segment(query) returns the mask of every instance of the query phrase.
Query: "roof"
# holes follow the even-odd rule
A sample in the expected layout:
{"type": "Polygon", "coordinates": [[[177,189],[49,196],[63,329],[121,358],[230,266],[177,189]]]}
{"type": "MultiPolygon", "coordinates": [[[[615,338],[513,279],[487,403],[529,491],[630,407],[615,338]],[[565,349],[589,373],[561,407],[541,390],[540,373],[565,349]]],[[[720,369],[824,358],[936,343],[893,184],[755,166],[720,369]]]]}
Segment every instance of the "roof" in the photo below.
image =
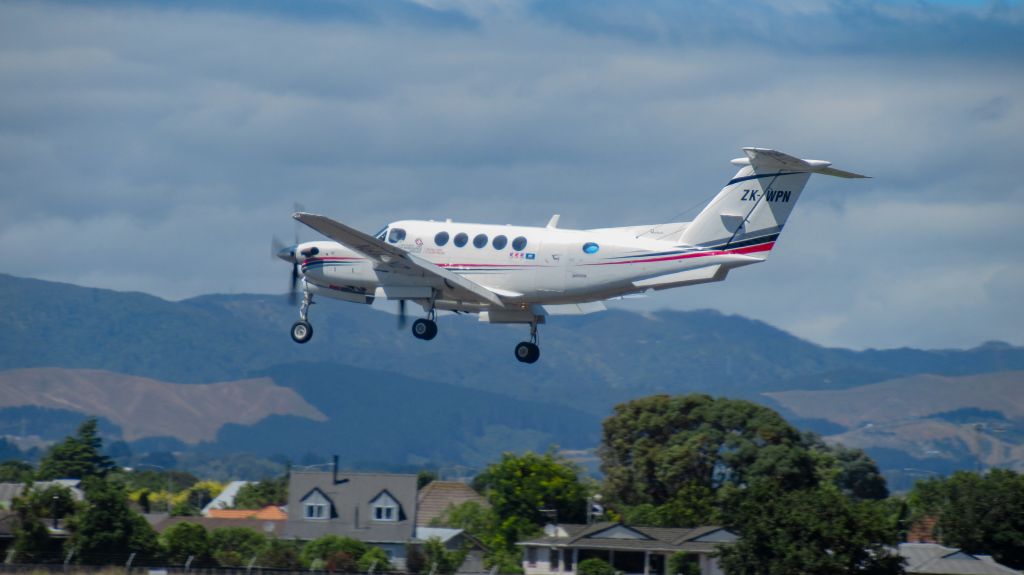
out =
{"type": "Polygon", "coordinates": [[[410,474],[364,473],[338,471],[336,479],[333,472],[293,471],[289,477],[287,536],[308,540],[328,534],[347,536],[371,543],[403,543],[413,537],[416,523],[417,476],[410,474]],[[305,520],[302,499],[317,489],[331,504],[332,516],[327,519],[305,520]],[[385,491],[399,504],[396,521],[374,521],[371,502],[385,491]]]}
{"type": "Polygon", "coordinates": [[[276,521],[283,521],[287,520],[287,514],[279,506],[269,505],[261,509],[209,509],[206,516],[211,518],[222,519],[232,519],[236,520],[245,519],[254,519],[276,521]]]}
{"type": "MultiPolygon", "coordinates": [[[[80,501],[84,500],[84,493],[80,487],[81,481],[77,479],[57,479],[45,481],[35,481],[32,488],[37,491],[41,491],[53,486],[60,486],[68,489],[75,501],[80,501]]],[[[0,502],[10,503],[15,498],[21,496],[24,491],[25,484],[20,482],[2,482],[0,485],[0,502]]]]}
{"type": "Polygon", "coordinates": [[[285,523],[284,521],[273,521],[254,519],[222,519],[198,516],[175,516],[168,517],[154,525],[154,529],[160,534],[168,528],[179,523],[189,523],[201,525],[211,531],[219,528],[230,527],[245,527],[261,533],[279,536],[283,535],[285,523]]]}
{"type": "Polygon", "coordinates": [[[990,557],[982,555],[973,555],[955,548],[951,548],[932,543],[904,543],[899,545],[898,554],[906,560],[905,572],[909,574],[917,573],[926,574],[961,575],[1001,575],[1018,574],[1018,572],[996,562],[990,557]]]}
{"type": "Polygon", "coordinates": [[[671,528],[628,525],[616,522],[602,522],[589,525],[567,524],[551,525],[545,526],[545,535],[540,538],[518,542],[517,545],[532,546],[566,547],[584,549],[651,551],[709,553],[714,551],[719,545],[732,543],[737,539],[736,535],[720,526],[703,526],[692,528],[671,528]]]}
{"type": "Polygon", "coordinates": [[[252,482],[246,481],[231,481],[222,491],[201,510],[202,515],[207,516],[210,510],[217,509],[228,509],[234,507],[234,500],[239,490],[245,485],[252,482]]]}
{"type": "Polygon", "coordinates": [[[485,507],[490,507],[488,501],[468,485],[457,481],[433,481],[419,491],[418,498],[417,526],[429,526],[433,520],[438,518],[450,507],[470,501],[476,502],[485,507]]]}

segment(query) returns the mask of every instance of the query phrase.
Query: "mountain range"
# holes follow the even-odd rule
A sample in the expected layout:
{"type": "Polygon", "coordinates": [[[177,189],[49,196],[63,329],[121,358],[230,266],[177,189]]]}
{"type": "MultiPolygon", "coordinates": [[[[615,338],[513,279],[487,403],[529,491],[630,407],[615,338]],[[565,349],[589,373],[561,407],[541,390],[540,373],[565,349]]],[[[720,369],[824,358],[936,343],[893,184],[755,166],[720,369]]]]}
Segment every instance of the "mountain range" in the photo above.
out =
{"type": "MultiPolygon", "coordinates": [[[[700,392],[749,399],[773,406],[799,426],[863,446],[896,471],[908,468],[943,470],[993,461],[983,450],[957,434],[943,436],[948,448],[921,452],[891,441],[876,445],[852,433],[864,422],[814,405],[847,389],[883,404],[901,389],[942,391],[956,377],[959,389],[970,389],[974,377],[1000,373],[1012,396],[1022,381],[1024,349],[995,341],[968,350],[853,350],[822,347],[758,321],[708,310],[637,313],[615,310],[587,316],[557,317],[541,328],[542,359],[537,365],[521,365],[512,356],[513,345],[527,336],[523,326],[487,326],[465,316],[439,316],[440,336],[427,343],[395,329],[396,318],[369,307],[322,300],[309,313],[317,334],[309,344],[295,345],[287,333],[298,312],[280,295],[209,295],[173,303],[145,294],[82,287],[0,274],[0,422],[29,407],[48,410],[51,418],[35,418],[40,429],[70,412],[103,415],[112,434],[141,441],[138,429],[151,429],[99,411],[104,399],[66,404],[27,396],[31,374],[61,378],[54,368],[66,370],[63,384],[85,395],[136,396],[135,408],[110,408],[115,413],[146,413],[141,405],[183,406],[217,401],[210,391],[220,386],[263,385],[264,402],[275,403],[292,392],[303,403],[261,407],[256,393],[241,393],[245,400],[226,409],[254,415],[245,419],[206,415],[207,431],[152,431],[177,441],[176,448],[219,454],[238,452],[288,456],[339,454],[353,461],[481,465],[505,449],[593,448],[599,441],[601,419],[619,402],[651,394],[700,392]],[[192,386],[205,390],[183,402],[181,394],[142,400],[143,388],[113,392],[128,381],[158,389],[192,386]],[[924,373],[939,379],[913,379],[924,373]]],[[[992,411],[983,394],[957,393],[944,412],[992,411]]],[[[1013,432],[1024,420],[1020,413],[1000,413],[1000,440],[1012,451],[1020,442],[1013,432]]],[[[1024,463],[1012,456],[998,464],[1020,467],[1024,463]]],[[[934,411],[908,421],[934,420],[934,411]]],[[[839,410],[848,397],[835,395],[839,410]]]]}

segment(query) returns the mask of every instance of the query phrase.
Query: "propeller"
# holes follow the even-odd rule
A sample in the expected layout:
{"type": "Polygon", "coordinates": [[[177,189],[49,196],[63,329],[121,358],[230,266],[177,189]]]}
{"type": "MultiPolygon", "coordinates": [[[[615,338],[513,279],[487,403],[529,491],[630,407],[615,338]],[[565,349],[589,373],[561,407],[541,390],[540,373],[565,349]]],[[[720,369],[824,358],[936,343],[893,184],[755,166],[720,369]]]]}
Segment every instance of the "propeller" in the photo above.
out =
{"type": "Polygon", "coordinates": [[[297,285],[299,278],[299,265],[295,250],[297,243],[290,246],[286,245],[278,238],[274,235],[271,242],[271,254],[273,258],[277,258],[291,263],[292,265],[289,295],[289,303],[293,305],[297,303],[297,285]]]}
{"type": "Polygon", "coordinates": [[[401,298],[398,302],[398,328],[402,329],[405,327],[407,319],[406,312],[406,300],[401,298]]]}

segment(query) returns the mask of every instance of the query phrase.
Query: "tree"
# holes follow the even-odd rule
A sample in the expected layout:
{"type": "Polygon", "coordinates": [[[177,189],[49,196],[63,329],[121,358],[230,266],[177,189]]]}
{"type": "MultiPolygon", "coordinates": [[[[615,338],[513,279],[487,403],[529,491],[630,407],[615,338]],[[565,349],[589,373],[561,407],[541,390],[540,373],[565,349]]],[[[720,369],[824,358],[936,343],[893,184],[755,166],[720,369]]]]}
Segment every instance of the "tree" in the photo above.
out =
{"type": "Polygon", "coordinates": [[[502,520],[491,507],[486,507],[475,501],[467,501],[457,505],[450,506],[438,517],[432,520],[431,525],[463,529],[467,533],[484,544],[487,549],[484,556],[484,565],[489,569],[497,567],[499,573],[522,573],[521,560],[521,553],[514,545],[515,541],[509,541],[502,529],[502,520]]]}
{"type": "Polygon", "coordinates": [[[914,515],[938,515],[938,530],[941,541],[945,544],[963,549],[969,553],[991,554],[997,561],[1015,569],[1024,569],[1024,475],[1006,469],[993,469],[984,475],[960,470],[947,478],[917,482],[908,499],[914,515]]]}
{"type": "Polygon", "coordinates": [[[54,547],[47,528],[27,497],[17,497],[13,502],[13,508],[18,517],[18,523],[14,533],[14,560],[23,563],[41,563],[46,562],[47,556],[53,553],[54,547]]]}
{"type": "Polygon", "coordinates": [[[95,476],[102,477],[115,468],[115,463],[102,452],[102,441],[98,435],[96,418],[90,418],[82,422],[75,436],[68,437],[63,441],[52,446],[40,462],[38,474],[39,479],[72,478],[84,479],[95,476]]]}
{"type": "Polygon", "coordinates": [[[155,555],[159,549],[157,535],[143,517],[129,508],[123,486],[92,476],[83,481],[86,503],[85,508],[70,523],[72,534],[68,544],[74,549],[80,562],[90,564],[122,564],[133,551],[142,557],[155,555]]]}
{"type": "Polygon", "coordinates": [[[34,469],[32,465],[23,461],[11,460],[0,463],[0,482],[20,483],[24,483],[32,481],[34,477],[34,469]]]}
{"type": "Polygon", "coordinates": [[[848,448],[840,444],[828,446],[817,434],[808,432],[803,435],[803,442],[809,446],[816,461],[818,480],[832,482],[846,494],[857,499],[884,500],[889,494],[886,482],[877,465],[862,449],[848,448]]]}
{"type": "Polygon", "coordinates": [[[210,539],[206,529],[202,525],[183,522],[171,526],[164,531],[160,538],[165,558],[173,565],[182,565],[186,563],[189,557],[193,557],[193,566],[208,564],[211,554],[210,539]]]}
{"type": "Polygon", "coordinates": [[[488,466],[473,482],[473,487],[487,497],[497,515],[504,520],[521,519],[528,524],[539,526],[553,519],[552,514],[556,515],[559,522],[580,522],[586,520],[586,504],[590,489],[579,480],[580,469],[575,464],[550,452],[540,455],[529,451],[521,455],[507,453],[503,454],[500,462],[488,466]]]}
{"type": "Polygon", "coordinates": [[[604,421],[600,455],[605,476],[605,494],[615,501],[629,505],[650,504],[658,506],[671,501],[678,493],[702,488],[714,492],[727,483],[742,485],[752,476],[769,475],[788,489],[805,487],[815,482],[814,462],[798,431],[771,409],[745,401],[692,394],[672,397],[665,395],[652,396],[617,405],[612,416],[604,421]]]}
{"type": "Polygon", "coordinates": [[[233,567],[247,565],[251,558],[258,555],[267,542],[266,537],[261,533],[249,528],[241,527],[225,527],[213,530],[210,536],[210,543],[211,553],[215,561],[223,567],[233,567]]]}
{"type": "Polygon", "coordinates": [[[287,499],[288,475],[279,477],[272,479],[267,478],[255,483],[249,483],[240,488],[235,498],[234,505],[235,509],[259,509],[271,505],[287,505],[287,499]]]}
{"type": "Polygon", "coordinates": [[[594,557],[581,561],[578,566],[577,572],[581,575],[616,575],[616,571],[612,565],[602,559],[594,557]]]}
{"type": "Polygon", "coordinates": [[[329,534],[320,537],[305,544],[302,549],[300,558],[303,565],[309,567],[316,565],[323,566],[333,559],[337,564],[345,563],[345,559],[338,555],[343,553],[349,558],[353,567],[367,551],[367,545],[361,541],[348,537],[329,534]]]}
{"type": "Polygon", "coordinates": [[[669,557],[668,562],[668,571],[669,575],[700,575],[700,568],[698,556],[681,551],[678,551],[669,557]]]}
{"type": "Polygon", "coordinates": [[[257,558],[257,563],[262,567],[268,568],[297,570],[302,568],[302,564],[299,558],[298,542],[293,540],[285,540],[274,538],[269,538],[267,544],[261,548],[257,558]]]}
{"type": "Polygon", "coordinates": [[[438,476],[436,472],[431,470],[420,470],[417,475],[417,489],[421,489],[430,483],[438,479],[438,476]]]}
{"type": "Polygon", "coordinates": [[[466,553],[460,550],[447,550],[439,538],[435,537],[430,537],[423,545],[424,566],[430,571],[438,575],[453,575],[465,559],[466,553]]]}
{"type": "Polygon", "coordinates": [[[777,575],[800,573],[809,575],[858,574],[884,575],[902,573],[902,559],[890,549],[898,542],[896,529],[887,519],[887,509],[884,502],[852,500],[832,484],[782,492],[776,482],[758,480],[743,488],[731,486],[723,490],[726,524],[741,536],[738,541],[721,551],[721,565],[729,575],[777,575]]]}
{"type": "Polygon", "coordinates": [[[358,560],[357,565],[358,572],[366,573],[372,568],[374,572],[384,572],[394,570],[391,564],[387,554],[384,550],[378,547],[370,547],[366,553],[358,560]]]}

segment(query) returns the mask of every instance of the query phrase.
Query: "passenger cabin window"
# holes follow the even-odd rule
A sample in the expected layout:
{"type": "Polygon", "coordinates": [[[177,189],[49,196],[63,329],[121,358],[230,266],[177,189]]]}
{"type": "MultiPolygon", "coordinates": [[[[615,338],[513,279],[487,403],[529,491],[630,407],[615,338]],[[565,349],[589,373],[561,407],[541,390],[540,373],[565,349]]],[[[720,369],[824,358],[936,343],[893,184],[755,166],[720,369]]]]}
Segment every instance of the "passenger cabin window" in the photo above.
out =
{"type": "Polygon", "coordinates": [[[588,242],[583,245],[582,250],[587,254],[596,254],[599,250],[599,244],[592,242],[588,242]]]}
{"type": "Polygon", "coordinates": [[[468,241],[468,234],[460,232],[454,236],[453,242],[456,247],[464,247],[468,241]]]}
{"type": "Polygon", "coordinates": [[[520,236],[513,239],[512,246],[514,251],[522,251],[526,248],[527,244],[527,240],[524,236],[520,236]]]}
{"type": "Polygon", "coordinates": [[[479,234],[474,237],[473,244],[476,248],[482,248],[487,245],[488,241],[488,236],[485,234],[479,234]]]}
{"type": "Polygon", "coordinates": [[[507,237],[503,235],[498,235],[493,239],[492,244],[493,248],[497,250],[503,250],[506,246],[508,242],[507,237]]]}
{"type": "Polygon", "coordinates": [[[445,231],[441,231],[435,235],[434,241],[437,246],[444,246],[448,243],[449,239],[449,234],[445,231]]]}
{"type": "Polygon", "coordinates": [[[388,241],[393,244],[396,244],[404,240],[406,236],[405,230],[400,228],[392,228],[390,232],[388,237],[388,241]]]}

